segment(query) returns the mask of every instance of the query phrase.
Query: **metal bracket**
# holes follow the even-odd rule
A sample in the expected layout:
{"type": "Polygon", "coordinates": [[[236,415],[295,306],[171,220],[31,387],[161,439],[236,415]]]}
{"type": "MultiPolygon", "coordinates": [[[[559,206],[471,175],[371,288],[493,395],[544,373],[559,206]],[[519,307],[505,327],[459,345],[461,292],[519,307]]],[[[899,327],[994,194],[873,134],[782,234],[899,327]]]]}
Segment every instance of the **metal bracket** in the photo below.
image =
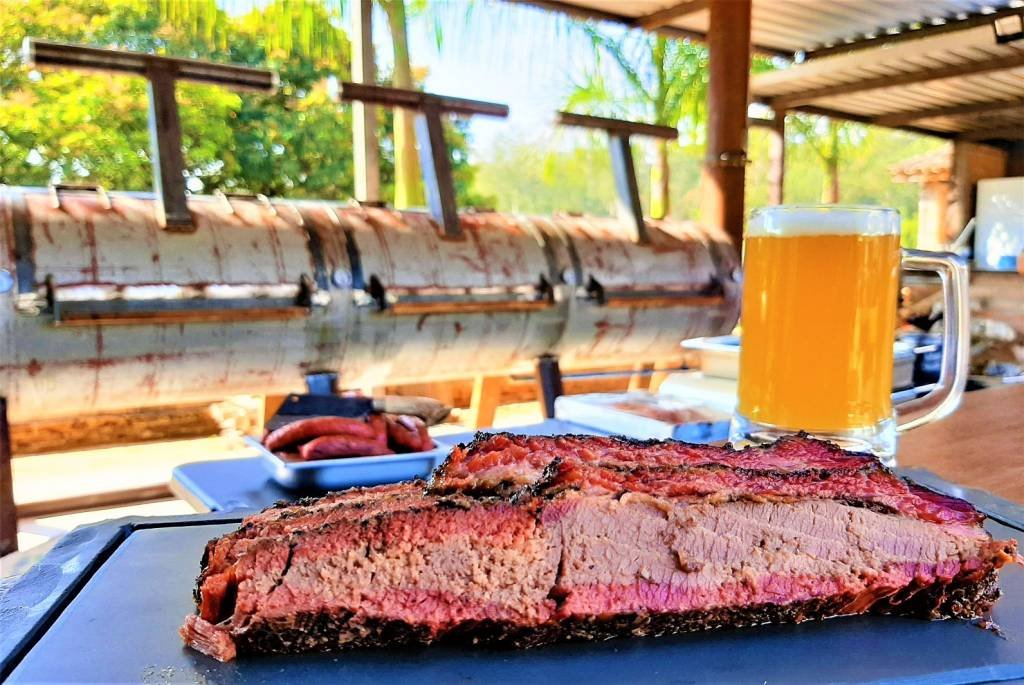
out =
{"type": "MultiPolygon", "coordinates": [[[[197,296],[162,299],[60,299],[58,292],[59,287],[51,273],[44,279],[46,308],[55,326],[80,326],[185,323],[203,323],[238,320],[253,321],[283,320],[308,316],[317,307],[326,304],[313,278],[306,274],[301,275],[293,296],[267,296],[258,292],[246,297],[220,297],[216,298],[197,296]]],[[[256,291],[259,286],[248,286],[256,291]]]]}
{"type": "Polygon", "coordinates": [[[641,135],[665,139],[676,139],[679,133],[672,127],[564,112],[560,111],[557,115],[557,123],[569,126],[604,130],[608,135],[612,166],[616,188],[618,213],[621,219],[629,223],[634,232],[634,242],[641,244],[648,244],[650,239],[644,220],[630,143],[630,135],[641,135]]]}
{"type": "Polygon", "coordinates": [[[703,307],[712,307],[721,306],[725,300],[724,288],[718,279],[714,279],[706,287],[696,290],[670,289],[661,288],[651,289],[608,289],[591,275],[586,284],[577,287],[577,298],[600,306],[642,308],[703,307]]]}
{"type": "Polygon", "coordinates": [[[277,73],[266,70],[187,59],[172,58],[134,52],[93,48],[70,44],[45,41],[29,37],[23,43],[24,62],[31,67],[62,67],[84,70],[136,74],[148,80],[149,129],[157,219],[166,230],[190,232],[196,229],[188,208],[184,173],[185,168],[179,109],[175,94],[176,83],[180,80],[215,84],[238,90],[272,92],[278,85],[277,73]]]}
{"type": "Polygon", "coordinates": [[[541,274],[535,284],[504,288],[474,288],[470,287],[432,288],[427,292],[417,289],[386,287],[375,274],[370,276],[366,286],[360,290],[353,289],[353,301],[357,307],[369,309],[379,314],[403,315],[488,313],[533,311],[551,307],[555,304],[554,289],[549,280],[541,274]]]}
{"type": "Polygon", "coordinates": [[[481,115],[507,118],[509,110],[507,105],[444,96],[416,91],[346,82],[341,84],[339,97],[344,101],[356,101],[403,108],[417,111],[416,130],[421,164],[428,203],[431,215],[448,238],[460,238],[462,234],[458,213],[450,157],[444,135],[442,114],[481,115]]]}

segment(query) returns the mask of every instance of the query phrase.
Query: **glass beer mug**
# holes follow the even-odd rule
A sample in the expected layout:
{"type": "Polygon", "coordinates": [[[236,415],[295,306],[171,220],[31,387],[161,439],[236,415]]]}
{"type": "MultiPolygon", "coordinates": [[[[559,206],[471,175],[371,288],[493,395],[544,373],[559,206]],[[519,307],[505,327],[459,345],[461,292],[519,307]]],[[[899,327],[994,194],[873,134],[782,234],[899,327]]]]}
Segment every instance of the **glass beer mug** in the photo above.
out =
{"type": "Polygon", "coordinates": [[[801,430],[852,450],[872,453],[894,466],[897,433],[948,415],[958,406],[968,374],[969,336],[966,265],[953,254],[900,249],[900,217],[896,210],[871,207],[812,206],[774,206],[753,212],[744,241],[739,396],[730,436],[733,443],[767,442],[801,430]],[[898,406],[895,414],[891,400],[900,269],[937,271],[941,278],[945,305],[942,363],[938,384],[924,396],[898,406]]]}

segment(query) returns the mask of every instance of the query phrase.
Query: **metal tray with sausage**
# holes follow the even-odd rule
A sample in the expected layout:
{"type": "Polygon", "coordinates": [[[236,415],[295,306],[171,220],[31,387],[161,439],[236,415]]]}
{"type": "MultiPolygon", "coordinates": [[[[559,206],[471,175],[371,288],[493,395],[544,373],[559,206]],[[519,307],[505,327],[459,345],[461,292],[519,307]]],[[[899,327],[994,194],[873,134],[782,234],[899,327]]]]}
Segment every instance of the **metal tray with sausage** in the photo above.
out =
{"type": "MultiPolygon", "coordinates": [[[[310,460],[304,460],[283,452],[270,451],[261,441],[247,436],[246,442],[258,452],[271,478],[285,488],[304,490],[310,489],[331,490],[350,487],[375,485],[426,476],[444,459],[450,449],[450,444],[432,439],[433,448],[398,454],[389,449],[386,453],[369,456],[342,456],[310,460]]],[[[342,439],[333,439],[329,441],[320,436],[306,443],[318,449],[329,447],[328,442],[334,442],[341,452],[348,445],[361,446],[357,438],[347,443],[342,439]]]]}

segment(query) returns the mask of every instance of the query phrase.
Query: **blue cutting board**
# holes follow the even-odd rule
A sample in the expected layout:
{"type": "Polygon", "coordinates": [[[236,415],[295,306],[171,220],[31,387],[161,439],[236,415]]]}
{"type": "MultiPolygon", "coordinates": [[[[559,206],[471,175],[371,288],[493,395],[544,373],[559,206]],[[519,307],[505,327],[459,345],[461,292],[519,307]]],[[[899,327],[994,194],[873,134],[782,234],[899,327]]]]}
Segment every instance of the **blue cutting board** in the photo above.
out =
{"type": "MultiPolygon", "coordinates": [[[[176,631],[186,614],[193,612],[192,589],[205,541],[234,528],[237,519],[205,515],[150,521],[139,519],[78,529],[33,569],[0,602],[4,628],[0,640],[0,677],[13,668],[8,682],[201,683],[455,683],[652,683],[971,683],[1024,679],[1024,568],[1005,568],[1000,580],[1005,595],[993,613],[1006,638],[958,621],[935,622],[891,617],[849,617],[799,625],[769,626],[658,638],[621,639],[598,643],[559,644],[527,651],[447,647],[357,650],[327,655],[246,658],[225,665],[182,647],[176,631]]],[[[987,528],[997,537],[1015,537],[1024,544],[1023,531],[990,521],[987,528]]]]}

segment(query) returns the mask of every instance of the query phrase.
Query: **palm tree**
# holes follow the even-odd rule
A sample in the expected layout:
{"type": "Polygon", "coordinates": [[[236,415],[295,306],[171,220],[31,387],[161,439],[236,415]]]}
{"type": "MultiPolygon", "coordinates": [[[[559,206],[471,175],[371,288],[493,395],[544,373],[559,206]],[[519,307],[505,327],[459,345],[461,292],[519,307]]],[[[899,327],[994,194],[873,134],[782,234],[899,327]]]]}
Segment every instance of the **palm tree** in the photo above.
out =
{"type": "MultiPolygon", "coordinates": [[[[678,128],[682,126],[684,135],[692,139],[699,139],[706,112],[707,69],[708,54],[705,47],[686,40],[668,39],[662,36],[632,31],[607,32],[589,24],[581,28],[590,39],[595,58],[593,63],[576,82],[566,104],[569,109],[585,109],[588,113],[643,121],[678,128]]],[[[659,139],[656,144],[656,161],[651,170],[651,192],[650,213],[655,218],[664,218],[670,210],[668,140],[659,139]]]]}
{"type": "Polygon", "coordinates": [[[840,187],[839,164],[844,152],[850,148],[856,141],[852,140],[857,134],[856,128],[852,123],[825,117],[799,115],[789,118],[800,142],[805,142],[815,153],[822,165],[825,177],[820,200],[825,203],[838,203],[840,199],[840,187]]]}
{"type": "MultiPolygon", "coordinates": [[[[402,108],[395,108],[394,115],[395,195],[394,203],[397,208],[417,207],[425,205],[425,199],[417,150],[414,123],[415,114],[402,108]]],[[[392,87],[403,89],[411,89],[415,87],[413,79],[408,45],[407,26],[407,14],[405,0],[377,0],[386,13],[392,38],[394,66],[392,76],[392,87]]]]}

